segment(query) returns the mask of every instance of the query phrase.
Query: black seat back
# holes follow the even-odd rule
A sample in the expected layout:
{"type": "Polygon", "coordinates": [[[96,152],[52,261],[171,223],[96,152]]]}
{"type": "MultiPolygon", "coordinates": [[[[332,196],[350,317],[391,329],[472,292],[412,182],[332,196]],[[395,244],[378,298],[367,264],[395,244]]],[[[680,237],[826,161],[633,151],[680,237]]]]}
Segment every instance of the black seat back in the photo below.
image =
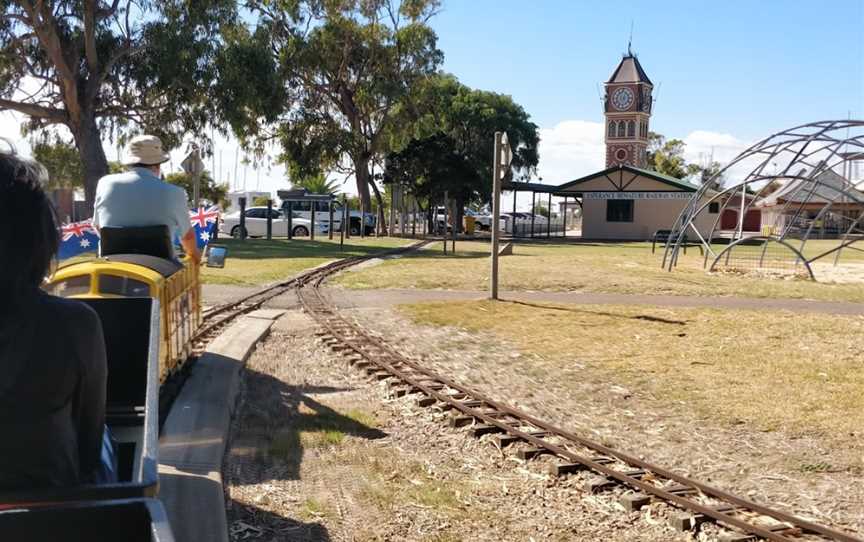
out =
{"type": "Polygon", "coordinates": [[[153,330],[153,318],[159,316],[153,298],[124,298],[80,299],[95,310],[101,320],[106,349],[108,370],[107,394],[107,405],[109,409],[132,409],[145,407],[147,397],[148,371],[158,367],[158,358],[150,360],[151,356],[157,356],[151,349],[151,340],[159,340],[158,322],[153,330]]]}
{"type": "Polygon", "coordinates": [[[114,254],[143,254],[165,259],[173,259],[173,244],[168,226],[164,225],[154,226],[124,227],[100,227],[100,252],[103,257],[114,254]]]}
{"type": "Polygon", "coordinates": [[[23,510],[0,512],[0,539],[21,542],[61,541],[66,542],[112,542],[118,540],[129,542],[173,542],[174,538],[163,507],[156,499],[128,499],[66,504],[23,510]]]}
{"type": "MultiPolygon", "coordinates": [[[[108,369],[106,422],[111,429],[134,433],[138,446],[127,458],[121,445],[118,455],[120,481],[112,484],[92,484],[69,487],[38,488],[8,491],[0,489],[0,505],[15,503],[55,503],[73,501],[119,499],[155,496],[158,490],[158,419],[160,316],[158,300],[150,298],[102,298],[81,300],[93,308],[101,320],[105,341],[108,369]]],[[[0,535],[0,541],[7,540],[0,535]]]]}

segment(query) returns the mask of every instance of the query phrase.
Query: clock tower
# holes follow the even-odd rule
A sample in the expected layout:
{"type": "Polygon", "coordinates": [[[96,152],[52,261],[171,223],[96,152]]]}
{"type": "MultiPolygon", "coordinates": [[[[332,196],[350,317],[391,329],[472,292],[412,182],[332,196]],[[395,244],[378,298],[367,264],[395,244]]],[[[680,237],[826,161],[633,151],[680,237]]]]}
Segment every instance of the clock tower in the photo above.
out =
{"type": "Polygon", "coordinates": [[[636,56],[631,53],[628,46],[628,52],[622,59],[610,78],[605,84],[604,110],[606,122],[605,130],[606,152],[606,168],[622,165],[628,165],[638,168],[646,168],[649,124],[652,107],[652,95],[653,85],[642,68],[636,56]]]}

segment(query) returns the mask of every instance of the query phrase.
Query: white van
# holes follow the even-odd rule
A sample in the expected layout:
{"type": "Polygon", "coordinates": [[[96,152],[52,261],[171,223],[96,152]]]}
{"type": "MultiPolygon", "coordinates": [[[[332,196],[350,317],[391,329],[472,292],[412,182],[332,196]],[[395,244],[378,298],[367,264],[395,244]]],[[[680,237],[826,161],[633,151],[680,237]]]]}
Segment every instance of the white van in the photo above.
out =
{"type": "MultiPolygon", "coordinates": [[[[315,209],[315,220],[316,224],[325,224],[329,223],[329,201],[314,201],[284,200],[282,203],[282,210],[287,211],[289,204],[292,211],[292,216],[298,216],[311,221],[311,211],[313,204],[315,209]]],[[[357,211],[349,211],[349,221],[350,227],[349,231],[351,235],[360,235],[361,212],[357,211]]],[[[339,203],[334,201],[333,226],[333,232],[341,231],[342,213],[342,209],[339,203]]],[[[375,216],[371,213],[366,213],[366,229],[365,234],[370,235],[374,233],[375,229],[375,216]]]]}

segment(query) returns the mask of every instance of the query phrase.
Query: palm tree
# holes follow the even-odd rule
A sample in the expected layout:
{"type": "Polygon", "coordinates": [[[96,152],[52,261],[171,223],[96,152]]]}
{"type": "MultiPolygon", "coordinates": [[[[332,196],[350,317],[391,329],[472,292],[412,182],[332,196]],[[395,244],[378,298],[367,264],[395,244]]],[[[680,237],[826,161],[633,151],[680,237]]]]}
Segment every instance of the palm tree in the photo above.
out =
{"type": "Polygon", "coordinates": [[[338,186],[335,180],[329,180],[322,174],[319,175],[305,178],[294,183],[297,187],[301,187],[305,189],[310,193],[315,194],[320,194],[335,195],[338,189],[338,186]]]}

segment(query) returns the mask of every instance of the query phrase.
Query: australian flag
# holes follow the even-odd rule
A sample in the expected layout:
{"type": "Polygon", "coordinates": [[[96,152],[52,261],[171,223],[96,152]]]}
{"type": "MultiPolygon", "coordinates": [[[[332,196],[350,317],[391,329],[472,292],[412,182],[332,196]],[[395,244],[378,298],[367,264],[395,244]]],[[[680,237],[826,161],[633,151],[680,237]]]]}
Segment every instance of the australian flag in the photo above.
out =
{"type": "Polygon", "coordinates": [[[93,226],[91,220],[67,224],[62,226],[62,235],[58,255],[59,260],[70,258],[84,253],[97,250],[99,245],[99,236],[97,231],[93,226]]]}
{"type": "Polygon", "coordinates": [[[195,232],[198,249],[203,250],[209,242],[213,233],[218,226],[218,221],[220,210],[218,206],[214,205],[206,208],[200,207],[196,210],[190,210],[190,220],[195,232]]]}

